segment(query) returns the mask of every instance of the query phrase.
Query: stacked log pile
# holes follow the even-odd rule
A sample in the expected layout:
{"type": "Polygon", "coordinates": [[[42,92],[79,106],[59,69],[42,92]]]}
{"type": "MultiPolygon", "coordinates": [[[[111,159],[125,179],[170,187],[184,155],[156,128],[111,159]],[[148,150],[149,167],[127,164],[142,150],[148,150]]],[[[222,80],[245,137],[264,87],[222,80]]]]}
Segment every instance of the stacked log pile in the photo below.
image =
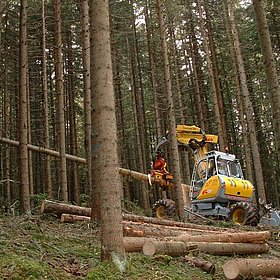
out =
{"type": "MultiPolygon", "coordinates": [[[[142,252],[148,256],[160,255],[181,256],[183,260],[208,272],[212,273],[216,270],[214,265],[198,258],[188,256],[189,252],[203,253],[219,255],[243,255],[267,253],[269,249],[267,242],[271,235],[269,231],[246,231],[231,229],[220,228],[212,226],[178,222],[174,221],[141,216],[127,214],[123,214],[124,245],[126,252],[142,252]]],[[[248,259],[241,259],[242,261],[237,260],[225,264],[223,269],[226,277],[229,279],[236,279],[241,275],[252,275],[279,276],[280,261],[273,259],[269,261],[262,259],[256,259],[252,265],[250,263],[250,269],[241,262],[248,259]],[[266,274],[261,274],[264,269],[266,274]]],[[[41,213],[52,213],[60,217],[61,222],[76,222],[83,221],[90,222],[91,209],[82,207],[45,200],[42,204],[41,213]]]]}

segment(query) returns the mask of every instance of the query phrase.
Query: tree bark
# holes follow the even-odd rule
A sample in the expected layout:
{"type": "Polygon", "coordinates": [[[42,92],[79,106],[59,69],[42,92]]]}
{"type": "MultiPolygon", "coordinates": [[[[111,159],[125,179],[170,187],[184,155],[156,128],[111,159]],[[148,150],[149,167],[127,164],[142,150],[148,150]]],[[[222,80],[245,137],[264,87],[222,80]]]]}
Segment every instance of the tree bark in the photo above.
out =
{"type": "Polygon", "coordinates": [[[41,214],[46,213],[51,213],[60,216],[63,214],[69,214],[85,216],[91,217],[91,208],[82,207],[74,205],[64,203],[60,203],[48,200],[44,200],[41,205],[41,214]]]}
{"type": "Polygon", "coordinates": [[[123,235],[121,205],[121,181],[120,181],[117,150],[117,133],[114,96],[110,41],[109,12],[109,7],[108,0],[103,1],[91,0],[91,37],[93,46],[91,56],[91,90],[92,112],[92,170],[94,170],[94,176],[92,176],[92,182],[93,186],[97,192],[96,198],[100,200],[101,245],[101,259],[113,261],[121,271],[125,265],[124,258],[123,235]],[[108,186],[108,178],[110,178],[110,186],[108,186]]]}
{"type": "Polygon", "coordinates": [[[177,242],[157,241],[153,241],[149,240],[144,243],[143,248],[143,252],[145,255],[152,256],[156,254],[164,254],[172,256],[178,256],[186,254],[190,251],[193,251],[197,249],[197,246],[194,244],[187,244],[183,242],[177,242]]]}
{"type": "Polygon", "coordinates": [[[157,240],[155,239],[154,239],[143,237],[124,237],[124,247],[126,252],[142,252],[144,243],[149,240],[149,241],[153,240],[157,240]]]}
{"type": "MultiPolygon", "coordinates": [[[[140,223],[128,221],[123,220],[123,225],[130,229],[133,234],[132,236],[139,236],[137,237],[148,236],[160,237],[173,236],[177,236],[181,235],[185,233],[183,228],[180,231],[180,228],[176,229],[175,227],[169,227],[161,225],[155,225],[144,223],[140,223]],[[138,231],[139,235],[136,235],[138,231]]],[[[125,235],[127,236],[131,236],[132,235],[125,235]]]]}
{"type": "MultiPolygon", "coordinates": [[[[154,224],[170,226],[185,228],[190,229],[194,229],[212,231],[217,232],[221,232],[225,231],[220,228],[212,226],[194,224],[190,223],[186,223],[170,220],[161,219],[150,217],[141,216],[130,214],[123,214],[123,218],[126,220],[132,221],[139,222],[154,224]]],[[[225,230],[230,232],[230,229],[225,230]]]]}
{"type": "Polygon", "coordinates": [[[68,201],[67,171],[66,159],[65,132],[65,125],[64,102],[64,97],[63,74],[62,49],[61,26],[61,0],[54,0],[55,20],[55,84],[56,90],[57,112],[57,116],[58,133],[57,138],[59,149],[60,156],[59,159],[59,182],[60,184],[59,189],[59,193],[60,199],[64,201],[68,201]]]}
{"type": "Polygon", "coordinates": [[[197,0],[200,23],[200,28],[202,35],[203,39],[202,43],[204,48],[207,65],[209,73],[211,86],[213,94],[213,98],[215,115],[216,119],[217,127],[219,138],[219,144],[222,151],[224,150],[227,144],[225,139],[224,138],[225,132],[225,127],[223,127],[223,115],[221,109],[219,105],[219,100],[221,97],[220,87],[217,87],[217,85],[214,70],[213,60],[211,59],[211,55],[209,47],[209,40],[206,33],[205,26],[205,21],[202,14],[202,9],[201,0],[197,0]]]}
{"type": "MultiPolygon", "coordinates": [[[[47,74],[47,68],[46,45],[46,32],[45,9],[45,0],[41,0],[42,25],[42,88],[44,100],[44,110],[43,114],[44,120],[44,140],[45,148],[49,148],[50,147],[49,124],[49,112],[48,97],[47,74]]],[[[48,197],[50,199],[52,199],[53,195],[52,191],[51,168],[51,162],[50,155],[46,154],[45,163],[45,181],[48,197]]]]}
{"type": "MultiPolygon", "coordinates": [[[[276,62],[274,56],[271,42],[269,29],[262,0],[253,0],[253,4],[256,18],[257,29],[258,31],[261,48],[263,56],[264,66],[268,88],[268,93],[272,110],[273,120],[272,119],[274,129],[275,141],[274,141],[276,148],[277,152],[278,164],[280,163],[280,93],[279,76],[277,73],[276,62]]],[[[277,205],[280,205],[280,199],[278,195],[277,205]]],[[[277,187],[274,188],[277,195],[279,193],[277,187]]]]}
{"type": "Polygon", "coordinates": [[[91,218],[87,216],[81,216],[70,214],[65,214],[65,213],[61,215],[60,221],[63,223],[67,223],[84,222],[91,222],[91,218]]]}
{"type": "Polygon", "coordinates": [[[246,115],[246,110],[244,109],[244,105],[242,101],[241,87],[238,72],[234,47],[234,42],[230,26],[229,17],[226,6],[224,1],[223,7],[225,14],[225,19],[226,27],[229,43],[229,47],[232,67],[233,69],[233,76],[234,84],[236,92],[236,97],[237,107],[239,114],[239,118],[241,126],[242,133],[242,137],[244,144],[244,153],[245,159],[246,177],[249,181],[253,182],[254,178],[253,173],[253,165],[250,144],[249,133],[247,129],[248,125],[246,115]]]}
{"type": "Polygon", "coordinates": [[[85,150],[85,156],[87,164],[87,182],[90,193],[92,190],[92,181],[91,176],[92,172],[91,167],[91,110],[90,74],[90,39],[89,16],[89,9],[88,0],[81,0],[81,11],[82,33],[82,46],[83,68],[83,79],[84,111],[84,128],[85,150]]]}
{"type": "Polygon", "coordinates": [[[247,113],[248,128],[250,141],[250,145],[252,152],[253,156],[254,172],[256,180],[256,185],[258,197],[263,201],[266,202],[266,195],[264,187],[264,182],[261,163],[256,130],[256,126],[254,118],[254,113],[252,103],[250,99],[250,93],[248,87],[246,73],[243,59],[241,49],[239,37],[237,28],[235,22],[234,11],[233,7],[232,0],[227,0],[229,20],[232,34],[234,42],[234,48],[236,56],[236,61],[239,74],[241,90],[242,92],[245,109],[247,113]]]}
{"type": "Polygon", "coordinates": [[[265,243],[269,239],[271,235],[269,231],[263,231],[259,232],[231,232],[215,234],[211,234],[207,235],[208,234],[192,236],[187,235],[183,235],[172,238],[174,241],[195,242],[221,242],[242,243],[265,243]]]}
{"type": "Polygon", "coordinates": [[[207,253],[215,255],[220,255],[249,254],[257,254],[266,253],[270,250],[268,244],[263,244],[241,243],[232,243],[210,242],[194,242],[193,244],[197,245],[198,250],[201,252],[207,253]]]}
{"type": "MultiPolygon", "coordinates": [[[[179,217],[182,221],[185,219],[184,206],[183,194],[181,186],[181,178],[179,160],[179,155],[177,142],[176,135],[176,124],[174,108],[173,100],[172,95],[172,90],[170,70],[169,64],[168,51],[165,32],[165,27],[163,13],[163,4],[161,0],[157,0],[157,13],[159,22],[159,26],[161,45],[161,50],[163,58],[164,69],[165,91],[167,102],[168,127],[169,129],[170,137],[171,163],[172,171],[174,174],[174,183],[176,187],[176,196],[177,204],[179,212],[179,217]]],[[[188,199],[186,207],[190,207],[190,200],[188,199]]]]}
{"type": "Polygon", "coordinates": [[[28,68],[27,40],[27,0],[21,0],[20,19],[20,63],[20,72],[19,81],[20,85],[19,94],[19,152],[19,170],[20,192],[20,209],[22,213],[30,212],[30,199],[29,182],[28,159],[28,149],[27,145],[28,141],[28,129],[27,110],[28,106],[27,101],[27,77],[28,68]]]}
{"type": "Polygon", "coordinates": [[[223,266],[223,271],[227,279],[239,279],[244,279],[244,277],[252,277],[265,276],[269,277],[272,276],[276,277],[280,277],[280,263],[279,259],[246,259],[233,259],[226,262],[223,266]]]}

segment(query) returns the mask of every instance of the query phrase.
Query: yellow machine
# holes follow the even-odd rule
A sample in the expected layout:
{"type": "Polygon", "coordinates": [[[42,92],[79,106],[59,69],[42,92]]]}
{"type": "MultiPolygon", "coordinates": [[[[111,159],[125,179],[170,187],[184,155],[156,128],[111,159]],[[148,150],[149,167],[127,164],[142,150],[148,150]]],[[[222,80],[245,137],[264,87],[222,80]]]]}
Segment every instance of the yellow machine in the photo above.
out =
{"type": "MultiPolygon", "coordinates": [[[[177,140],[179,146],[192,148],[195,164],[192,177],[190,194],[191,200],[191,209],[186,210],[205,216],[210,216],[223,217],[231,220],[235,223],[242,224],[257,225],[260,219],[259,213],[256,207],[251,203],[254,192],[254,188],[251,182],[244,179],[241,167],[239,162],[234,155],[228,153],[212,150],[214,145],[218,143],[218,136],[205,134],[198,126],[177,125],[177,140]]],[[[154,204],[154,211],[159,218],[171,211],[173,214],[174,210],[169,199],[168,203],[164,200],[160,200],[154,204]],[[166,213],[163,210],[165,207],[166,213]]],[[[168,135],[158,144],[157,149],[160,149],[162,145],[168,142],[168,135]]]]}

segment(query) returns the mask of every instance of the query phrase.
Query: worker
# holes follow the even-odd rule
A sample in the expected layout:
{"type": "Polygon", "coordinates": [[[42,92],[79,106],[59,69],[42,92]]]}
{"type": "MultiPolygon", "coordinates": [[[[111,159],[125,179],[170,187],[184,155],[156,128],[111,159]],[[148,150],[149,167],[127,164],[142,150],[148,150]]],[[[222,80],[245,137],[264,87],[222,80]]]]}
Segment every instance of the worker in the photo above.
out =
{"type": "Polygon", "coordinates": [[[163,172],[161,173],[165,173],[167,174],[169,173],[166,168],[167,166],[166,160],[164,159],[164,155],[162,151],[160,150],[159,149],[156,153],[156,157],[155,161],[153,165],[153,169],[156,170],[163,172]]]}
{"type": "Polygon", "coordinates": [[[163,185],[159,183],[159,184],[162,189],[162,190],[166,191],[168,186],[170,185],[173,177],[167,170],[166,168],[167,166],[166,160],[165,160],[163,152],[161,150],[157,150],[156,154],[156,158],[154,162],[152,167],[153,169],[151,170],[149,175],[152,177],[157,176],[157,178],[160,178],[166,181],[167,182],[163,185]],[[161,176],[158,175],[161,174],[161,176]],[[168,179],[167,177],[168,175],[168,179]]]}

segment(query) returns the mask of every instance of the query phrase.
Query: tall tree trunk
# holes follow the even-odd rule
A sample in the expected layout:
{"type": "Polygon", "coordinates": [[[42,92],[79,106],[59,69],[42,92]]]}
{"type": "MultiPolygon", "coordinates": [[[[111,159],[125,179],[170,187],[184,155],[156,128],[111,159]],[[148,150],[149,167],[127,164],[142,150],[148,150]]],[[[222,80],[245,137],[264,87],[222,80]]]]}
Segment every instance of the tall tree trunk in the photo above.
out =
{"type": "Polygon", "coordinates": [[[238,108],[240,124],[241,124],[242,137],[244,144],[244,153],[245,157],[246,177],[249,181],[254,182],[253,167],[252,156],[251,151],[249,135],[247,128],[248,124],[245,118],[246,113],[244,107],[244,105],[242,101],[242,97],[241,88],[238,72],[234,47],[234,44],[230,27],[229,19],[226,6],[224,1],[223,6],[223,10],[224,8],[226,26],[229,42],[229,46],[231,59],[231,63],[233,68],[233,79],[235,83],[236,94],[237,108],[238,108]]]}
{"type": "Polygon", "coordinates": [[[118,168],[117,143],[117,138],[115,108],[111,59],[109,19],[109,8],[107,0],[103,1],[91,0],[91,36],[93,45],[91,56],[91,86],[92,90],[91,94],[92,98],[92,167],[95,172],[92,178],[92,184],[97,189],[100,200],[101,241],[101,256],[102,260],[113,260],[120,270],[122,269],[124,256],[122,220],[121,198],[121,183],[118,168]],[[110,187],[108,184],[108,178],[110,178],[110,187]]]}
{"type": "MultiPolygon", "coordinates": [[[[46,45],[46,31],[45,8],[45,0],[41,0],[42,23],[42,87],[44,102],[43,100],[44,106],[43,104],[44,112],[43,110],[44,134],[44,144],[46,148],[50,147],[49,124],[49,113],[48,96],[47,73],[47,68],[46,45]]],[[[51,168],[51,160],[49,155],[45,155],[45,181],[48,198],[52,198],[53,196],[52,191],[51,168]]]]}
{"type": "MultiPolygon", "coordinates": [[[[10,138],[10,119],[11,115],[10,98],[8,90],[8,70],[7,61],[6,57],[8,56],[7,48],[5,45],[3,52],[3,62],[2,62],[4,66],[3,73],[2,77],[1,77],[3,85],[3,137],[10,138]]],[[[3,147],[3,179],[4,181],[3,186],[4,190],[3,194],[5,210],[8,211],[9,208],[11,204],[11,170],[10,149],[9,145],[3,147]]]]}
{"type": "Polygon", "coordinates": [[[57,113],[58,131],[57,140],[59,144],[60,159],[59,162],[59,185],[61,196],[62,201],[68,201],[67,173],[66,157],[65,156],[66,152],[65,141],[65,125],[64,102],[64,96],[63,73],[62,50],[61,25],[61,0],[54,0],[55,16],[55,81],[57,101],[57,113]]]}
{"type": "MultiPolygon", "coordinates": [[[[75,93],[76,91],[74,83],[73,51],[72,40],[73,40],[71,32],[71,26],[68,26],[67,47],[67,61],[66,65],[67,77],[68,92],[69,100],[68,99],[69,105],[69,141],[70,153],[76,157],[78,152],[77,135],[76,115],[75,104],[75,93]]],[[[71,195],[69,195],[72,201],[79,205],[80,203],[80,195],[78,167],[76,163],[72,161],[71,184],[71,195]]]]}
{"type": "MultiPolygon", "coordinates": [[[[135,18],[133,6],[133,1],[129,0],[130,5],[131,15],[132,35],[130,45],[131,71],[132,84],[133,94],[133,100],[135,103],[134,109],[135,111],[135,122],[137,123],[136,127],[138,131],[136,131],[138,144],[137,144],[139,163],[140,172],[147,173],[147,166],[149,155],[147,154],[148,148],[147,137],[148,139],[146,125],[145,108],[143,91],[140,60],[139,57],[139,49],[136,28],[135,22],[135,18]]],[[[143,181],[141,184],[141,198],[143,206],[145,210],[149,209],[149,199],[147,190],[147,186],[143,181]]]]}
{"type": "MultiPolygon", "coordinates": [[[[161,0],[157,0],[156,5],[157,3],[157,11],[159,23],[159,27],[161,44],[161,48],[164,64],[165,91],[167,102],[168,124],[169,131],[170,135],[171,153],[171,163],[173,168],[174,176],[174,182],[176,187],[177,203],[179,211],[179,215],[180,219],[184,220],[184,205],[183,192],[181,186],[181,180],[179,155],[176,136],[176,124],[174,108],[173,100],[172,95],[171,78],[170,74],[168,53],[167,44],[166,40],[164,18],[163,13],[163,4],[161,0]]],[[[190,204],[190,201],[187,203],[190,204]]]]}
{"type": "Polygon", "coordinates": [[[210,81],[213,94],[213,98],[214,108],[217,126],[218,133],[219,137],[219,141],[220,149],[224,150],[227,144],[226,142],[224,129],[223,124],[224,122],[222,121],[223,117],[220,106],[218,105],[220,104],[219,100],[222,96],[221,95],[220,90],[217,86],[214,69],[213,61],[211,57],[211,53],[209,47],[209,40],[206,33],[205,26],[205,21],[203,17],[203,13],[202,9],[201,0],[197,0],[198,8],[200,23],[200,29],[202,33],[204,50],[208,68],[210,81]]]}
{"type": "MultiPolygon", "coordinates": [[[[274,131],[275,139],[274,143],[275,143],[277,153],[278,163],[280,163],[280,87],[277,72],[276,65],[273,53],[272,47],[269,30],[265,13],[262,0],[253,0],[253,4],[255,12],[257,28],[259,36],[260,43],[263,56],[264,66],[268,87],[268,91],[272,110],[274,131]]],[[[277,187],[275,187],[275,191],[278,198],[278,205],[280,204],[280,200],[279,193],[277,187]]]]}
{"type": "Polygon", "coordinates": [[[92,181],[91,176],[92,172],[91,167],[91,103],[90,80],[90,39],[89,16],[89,7],[88,0],[81,0],[81,10],[82,32],[82,45],[83,67],[83,82],[84,104],[84,128],[85,146],[87,166],[87,181],[88,187],[91,192],[92,189],[92,181]]]}
{"type": "Polygon", "coordinates": [[[145,0],[145,20],[146,30],[147,42],[149,61],[149,68],[150,78],[152,89],[152,93],[154,105],[153,104],[155,115],[155,119],[157,136],[157,140],[164,135],[164,132],[162,131],[162,127],[160,123],[160,114],[159,107],[160,109],[159,103],[159,99],[157,91],[156,75],[155,64],[154,50],[152,42],[152,37],[153,31],[151,23],[151,17],[149,7],[147,1],[148,0],[145,0]]]}
{"type": "Polygon", "coordinates": [[[27,57],[27,0],[21,0],[20,21],[20,55],[19,59],[20,65],[19,81],[20,85],[19,92],[19,150],[19,170],[20,192],[20,208],[22,213],[30,212],[30,200],[29,183],[28,160],[28,150],[27,146],[28,142],[28,137],[27,104],[27,74],[28,70],[27,68],[28,64],[27,57]]]}
{"type": "Polygon", "coordinates": [[[193,63],[192,67],[194,76],[195,84],[195,97],[196,101],[197,115],[199,125],[204,131],[208,128],[205,120],[207,119],[207,105],[205,95],[203,92],[203,80],[202,65],[199,53],[199,50],[195,33],[193,18],[191,7],[188,0],[188,9],[189,11],[187,16],[190,18],[190,41],[191,55],[193,63]]]}
{"type": "Polygon", "coordinates": [[[250,94],[248,89],[247,80],[241,49],[237,28],[235,23],[234,12],[232,2],[232,0],[227,0],[230,25],[233,38],[234,42],[234,48],[236,56],[236,61],[239,74],[241,90],[242,92],[245,109],[247,113],[248,131],[249,131],[250,143],[252,151],[253,157],[254,168],[258,198],[266,202],[266,197],[262,169],[259,150],[258,146],[256,128],[254,119],[254,115],[253,108],[250,98],[250,94]]]}

